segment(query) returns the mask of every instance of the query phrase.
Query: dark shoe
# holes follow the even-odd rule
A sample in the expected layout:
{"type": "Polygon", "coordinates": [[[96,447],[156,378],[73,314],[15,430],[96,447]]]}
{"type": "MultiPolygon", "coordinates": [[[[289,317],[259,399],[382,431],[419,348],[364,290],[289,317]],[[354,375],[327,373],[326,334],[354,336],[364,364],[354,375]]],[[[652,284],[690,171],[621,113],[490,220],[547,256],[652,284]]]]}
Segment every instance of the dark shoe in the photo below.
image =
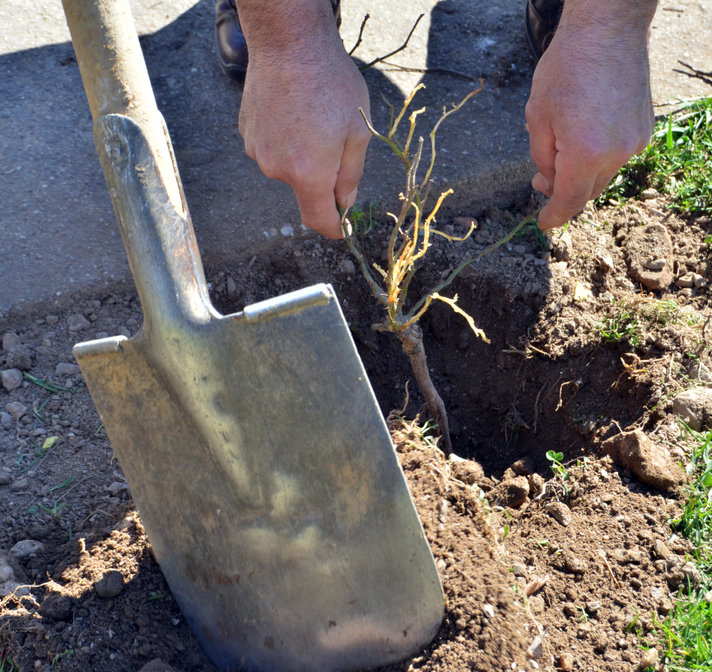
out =
{"type": "Polygon", "coordinates": [[[533,56],[538,62],[552,39],[558,25],[564,3],[564,0],[526,0],[525,23],[526,37],[533,56]]]}
{"type": "MultiPolygon", "coordinates": [[[[248,48],[240,24],[235,0],[217,0],[215,10],[215,34],[217,58],[222,71],[233,80],[243,82],[245,77],[248,63],[248,48]]],[[[340,10],[341,0],[331,0],[334,16],[338,28],[341,23],[341,14],[340,10]]]]}

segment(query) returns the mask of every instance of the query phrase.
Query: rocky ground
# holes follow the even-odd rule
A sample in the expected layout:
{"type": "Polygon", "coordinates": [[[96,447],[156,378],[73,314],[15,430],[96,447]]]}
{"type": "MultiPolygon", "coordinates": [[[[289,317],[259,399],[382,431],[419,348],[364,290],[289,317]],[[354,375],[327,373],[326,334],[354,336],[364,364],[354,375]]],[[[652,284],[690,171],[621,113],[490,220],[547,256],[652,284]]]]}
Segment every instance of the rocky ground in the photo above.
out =
{"type": "MultiPolygon", "coordinates": [[[[407,408],[391,416],[392,435],[445,587],[447,607],[442,629],[429,649],[389,670],[459,671],[566,670],[609,672],[662,669],[658,624],[669,613],[679,591],[702,580],[688,556],[691,546],[670,527],[685,499],[686,466],[692,449],[679,419],[698,430],[712,422],[712,374],[709,367],[711,249],[709,217],[680,218],[652,191],[643,201],[588,210],[566,229],[545,240],[530,230],[468,267],[450,290],[490,338],[490,345],[473,339],[466,324],[444,305],[433,309],[422,323],[433,376],[450,410],[454,455],[446,456],[414,420],[423,402],[410,385],[407,408]],[[562,452],[556,473],[546,451],[562,452]]],[[[70,351],[75,342],[108,335],[137,333],[141,323],[140,305],[132,293],[92,297],[66,309],[4,326],[0,356],[0,492],[3,520],[0,532],[0,648],[20,670],[186,671],[214,669],[192,636],[156,564],[120,466],[115,459],[70,351]]],[[[343,244],[313,238],[276,255],[258,255],[240,266],[208,269],[213,299],[221,312],[233,312],[255,301],[322,280],[333,283],[385,414],[403,407],[410,370],[395,342],[369,328],[379,313],[343,244]]],[[[418,285],[431,287],[463,258],[485,249],[514,226],[507,213],[492,210],[480,214],[474,236],[464,244],[440,242],[430,253],[418,285]]],[[[379,223],[360,243],[369,256],[380,259],[384,232],[379,223]]],[[[441,226],[454,234],[468,227],[468,212],[444,216],[441,226]]]]}

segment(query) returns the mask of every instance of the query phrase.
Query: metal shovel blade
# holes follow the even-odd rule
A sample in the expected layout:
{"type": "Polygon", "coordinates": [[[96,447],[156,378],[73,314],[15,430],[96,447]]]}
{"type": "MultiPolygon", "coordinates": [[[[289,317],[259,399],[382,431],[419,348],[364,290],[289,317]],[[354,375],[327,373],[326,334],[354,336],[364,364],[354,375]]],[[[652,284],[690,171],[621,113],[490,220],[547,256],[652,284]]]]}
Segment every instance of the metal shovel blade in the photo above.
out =
{"type": "Polygon", "coordinates": [[[126,116],[110,114],[95,123],[96,144],[113,199],[144,310],[144,326],[134,338],[116,337],[78,344],[74,352],[132,492],[156,558],[185,617],[213,662],[222,670],[317,671],[363,669],[403,659],[427,645],[435,635],[443,615],[443,590],[388,432],[332,288],[319,285],[249,306],[235,315],[221,316],[211,306],[187,210],[179,212],[168,194],[153,151],[140,126],[126,116]]]}

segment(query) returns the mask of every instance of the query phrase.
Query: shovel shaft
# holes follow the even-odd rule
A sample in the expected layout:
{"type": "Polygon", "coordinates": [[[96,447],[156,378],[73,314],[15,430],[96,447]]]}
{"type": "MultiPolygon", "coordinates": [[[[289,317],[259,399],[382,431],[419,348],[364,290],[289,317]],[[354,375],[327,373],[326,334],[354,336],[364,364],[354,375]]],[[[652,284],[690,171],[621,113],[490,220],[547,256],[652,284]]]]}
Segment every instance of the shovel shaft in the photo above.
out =
{"type": "Polygon", "coordinates": [[[136,31],[128,0],[62,0],[79,67],[94,121],[94,138],[144,312],[144,332],[171,330],[176,323],[204,323],[211,317],[206,283],[195,237],[165,124],[158,110],[136,31]]]}

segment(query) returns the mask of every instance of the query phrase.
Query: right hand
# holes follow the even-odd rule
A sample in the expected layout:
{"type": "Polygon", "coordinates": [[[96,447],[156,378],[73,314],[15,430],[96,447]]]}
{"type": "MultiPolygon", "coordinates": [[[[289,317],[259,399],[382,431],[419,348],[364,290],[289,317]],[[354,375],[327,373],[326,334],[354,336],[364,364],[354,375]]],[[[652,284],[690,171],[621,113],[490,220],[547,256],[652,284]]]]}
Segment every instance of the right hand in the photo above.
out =
{"type": "Polygon", "coordinates": [[[362,174],[370,133],[358,108],[362,108],[370,122],[370,107],[367,87],[359,71],[344,49],[333,21],[329,15],[330,25],[304,32],[303,40],[288,40],[277,49],[254,46],[249,41],[250,57],[239,116],[239,126],[247,154],[257,161],[264,175],[289,184],[294,191],[303,223],[308,227],[330,238],[341,238],[342,234],[337,206],[349,207],[355,203],[358,184],[362,174]]]}

